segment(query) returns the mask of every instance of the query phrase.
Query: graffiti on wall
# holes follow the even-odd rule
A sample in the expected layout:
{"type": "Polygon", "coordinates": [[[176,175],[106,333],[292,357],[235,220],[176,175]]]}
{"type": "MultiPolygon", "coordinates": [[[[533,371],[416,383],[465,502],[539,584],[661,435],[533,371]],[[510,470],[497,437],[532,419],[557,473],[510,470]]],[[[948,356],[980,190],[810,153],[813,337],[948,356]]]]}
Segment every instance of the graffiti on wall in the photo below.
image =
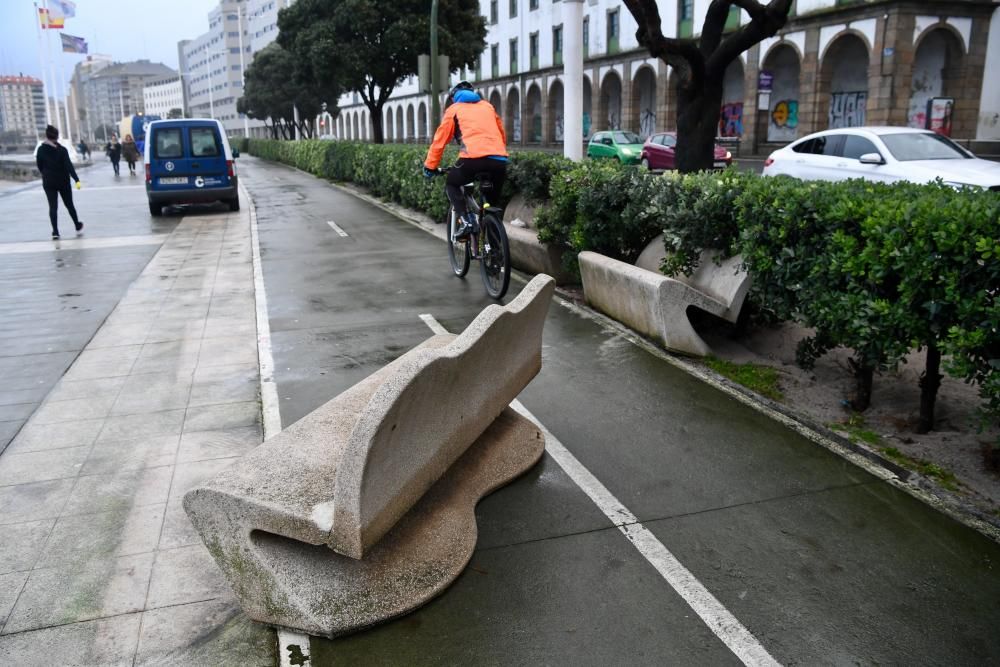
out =
{"type": "Polygon", "coordinates": [[[719,136],[728,137],[738,137],[743,135],[743,102],[724,103],[721,111],[721,115],[719,125],[719,136]]]}
{"type": "Polygon", "coordinates": [[[554,140],[557,142],[562,142],[564,137],[564,121],[562,113],[557,113],[555,117],[554,126],[554,140]]]}
{"type": "Polygon", "coordinates": [[[951,136],[952,128],[952,120],[954,108],[954,98],[948,98],[936,97],[928,101],[928,111],[926,128],[945,136],[951,136]]]}
{"type": "Polygon", "coordinates": [[[828,119],[828,128],[856,127],[865,125],[867,91],[855,91],[853,92],[838,92],[832,94],[828,119]]]}
{"type": "Polygon", "coordinates": [[[798,124],[798,100],[781,100],[775,106],[771,114],[771,122],[775,127],[793,129],[797,128],[798,124]]]}
{"type": "Polygon", "coordinates": [[[590,135],[592,120],[590,114],[585,112],[583,115],[583,124],[582,122],[583,130],[583,137],[586,138],[590,135]]]}
{"type": "Polygon", "coordinates": [[[647,108],[640,113],[640,136],[647,137],[655,132],[656,118],[655,114],[652,110],[647,108]]]}

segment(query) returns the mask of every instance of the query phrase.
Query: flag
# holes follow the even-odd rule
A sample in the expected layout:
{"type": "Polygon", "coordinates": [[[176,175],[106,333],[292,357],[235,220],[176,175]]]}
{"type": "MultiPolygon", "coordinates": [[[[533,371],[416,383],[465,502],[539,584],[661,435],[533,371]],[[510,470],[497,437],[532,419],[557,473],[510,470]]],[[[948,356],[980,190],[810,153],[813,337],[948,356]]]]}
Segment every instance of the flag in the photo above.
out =
{"type": "Polygon", "coordinates": [[[43,8],[38,8],[40,24],[42,29],[60,29],[64,28],[64,20],[62,16],[58,17],[50,14],[49,11],[43,8]]]}
{"type": "Polygon", "coordinates": [[[63,17],[64,18],[70,18],[75,16],[75,3],[69,0],[49,0],[50,8],[50,13],[53,18],[63,17]]]}
{"type": "Polygon", "coordinates": [[[62,42],[62,48],[63,52],[84,54],[88,53],[88,49],[87,42],[81,37],[74,36],[64,33],[60,33],[60,37],[62,42]]]}

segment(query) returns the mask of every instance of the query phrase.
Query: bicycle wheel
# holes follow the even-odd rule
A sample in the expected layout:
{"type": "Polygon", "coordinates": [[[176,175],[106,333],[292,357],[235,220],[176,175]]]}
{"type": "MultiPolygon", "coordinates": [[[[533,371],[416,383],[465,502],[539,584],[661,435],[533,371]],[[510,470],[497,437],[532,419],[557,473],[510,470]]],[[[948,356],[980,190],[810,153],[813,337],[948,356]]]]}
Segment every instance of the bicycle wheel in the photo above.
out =
{"type": "Polygon", "coordinates": [[[509,285],[510,275],[510,256],[509,243],[506,232],[502,223],[495,215],[488,213],[482,217],[481,232],[483,239],[483,255],[480,261],[482,277],[488,294],[495,299],[500,299],[505,295],[509,285]]]}
{"type": "Polygon", "coordinates": [[[457,219],[453,208],[450,207],[447,218],[447,239],[450,264],[454,274],[459,277],[464,277],[469,270],[471,254],[471,248],[468,239],[457,241],[453,240],[453,236],[457,219]]]}

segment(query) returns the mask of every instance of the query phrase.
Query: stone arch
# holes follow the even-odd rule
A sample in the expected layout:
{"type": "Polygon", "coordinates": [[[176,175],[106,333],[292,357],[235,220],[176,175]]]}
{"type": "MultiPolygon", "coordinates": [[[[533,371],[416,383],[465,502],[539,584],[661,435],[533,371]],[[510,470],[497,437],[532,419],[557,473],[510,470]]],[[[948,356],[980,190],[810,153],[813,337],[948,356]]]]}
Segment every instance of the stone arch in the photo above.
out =
{"type": "Polygon", "coordinates": [[[337,139],[344,139],[344,119],[343,114],[338,114],[337,121],[337,139]]]}
{"type": "Polygon", "coordinates": [[[489,102],[494,108],[497,114],[501,116],[503,115],[502,110],[502,101],[501,94],[499,90],[494,90],[489,96],[489,102]]]}
{"type": "Polygon", "coordinates": [[[423,141],[427,140],[427,102],[421,102],[419,107],[417,107],[417,136],[423,141]]]}
{"type": "Polygon", "coordinates": [[[563,142],[564,138],[563,128],[564,124],[564,88],[561,80],[557,78],[552,83],[549,89],[547,100],[548,109],[547,120],[544,139],[545,143],[559,143],[563,142]]]}
{"type": "Polygon", "coordinates": [[[387,107],[386,110],[383,131],[384,141],[392,141],[394,136],[394,115],[392,107],[387,107]]]}
{"type": "Polygon", "coordinates": [[[829,44],[820,63],[818,86],[819,99],[821,108],[825,102],[827,113],[826,127],[831,128],[859,126],[865,124],[867,103],[869,88],[868,71],[870,60],[870,52],[865,37],[854,31],[844,31],[829,44]]]}
{"type": "Polygon", "coordinates": [[[955,98],[966,97],[961,89],[964,54],[961,38],[946,24],[939,24],[922,33],[916,44],[911,77],[911,92],[907,114],[907,124],[913,127],[933,129],[947,136],[952,134],[952,112],[955,105],[942,101],[937,102],[929,109],[928,105],[936,98],[955,98]]]}
{"type": "Polygon", "coordinates": [[[359,124],[359,120],[358,113],[354,111],[353,118],[353,129],[352,138],[356,141],[360,140],[359,124]]]}
{"type": "Polygon", "coordinates": [[[633,77],[631,106],[632,112],[629,124],[641,137],[645,139],[656,131],[657,127],[656,111],[657,113],[656,76],[655,71],[650,65],[643,65],[636,70],[633,77]]]}
{"type": "Polygon", "coordinates": [[[872,46],[868,39],[868,37],[858,30],[848,28],[843,30],[838,33],[828,42],[819,58],[821,63],[827,60],[827,57],[831,54],[831,50],[834,45],[841,40],[850,37],[855,37],[861,42],[866,53],[870,54],[872,50],[872,46]]]}
{"type": "Polygon", "coordinates": [[[504,116],[505,120],[505,129],[509,143],[521,143],[522,138],[521,121],[520,94],[518,88],[515,86],[508,91],[504,116]]]}
{"type": "Polygon", "coordinates": [[[592,85],[589,76],[584,75],[583,80],[582,123],[583,139],[588,139],[593,130],[593,102],[592,85]]]}
{"type": "Polygon", "coordinates": [[[525,111],[527,118],[527,136],[526,140],[531,143],[541,143],[543,136],[542,104],[540,87],[536,84],[532,84],[527,91],[525,107],[525,111]]]}
{"type": "Polygon", "coordinates": [[[397,142],[401,142],[405,140],[404,129],[404,117],[402,105],[396,106],[395,128],[396,126],[395,139],[397,142]]]}
{"type": "Polygon", "coordinates": [[[612,69],[604,77],[601,84],[597,123],[597,130],[622,129],[622,80],[616,71],[612,69]]]}
{"type": "Polygon", "coordinates": [[[768,113],[759,115],[760,123],[766,123],[766,142],[787,143],[798,137],[801,60],[798,51],[791,43],[783,42],[768,51],[763,61],[762,70],[769,72],[773,78],[768,113]]]}
{"type": "Polygon", "coordinates": [[[718,136],[739,137],[744,134],[743,121],[743,109],[745,97],[744,84],[744,65],[740,59],[736,58],[728,66],[723,77],[723,93],[718,136]]]}
{"type": "Polygon", "coordinates": [[[415,121],[415,110],[414,105],[411,103],[407,105],[406,114],[406,136],[410,141],[414,141],[417,135],[415,121]]]}

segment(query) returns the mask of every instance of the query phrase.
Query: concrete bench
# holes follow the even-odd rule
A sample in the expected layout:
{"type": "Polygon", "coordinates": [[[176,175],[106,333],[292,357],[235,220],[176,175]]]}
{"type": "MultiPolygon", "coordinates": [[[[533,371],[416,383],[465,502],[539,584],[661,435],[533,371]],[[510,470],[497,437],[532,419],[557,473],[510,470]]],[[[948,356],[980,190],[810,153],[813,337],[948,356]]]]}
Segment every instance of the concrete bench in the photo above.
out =
{"type": "Polygon", "coordinates": [[[691,325],[687,309],[694,307],[731,322],[736,322],[750,286],[749,276],[741,268],[742,259],[738,257],[728,258],[717,264],[713,254],[706,252],[702,254],[697,270],[689,276],[665,277],[658,269],[665,252],[660,238],[652,242],[634,266],[593,252],[583,252],[579,254],[580,271],[586,300],[594,307],[642,334],[656,340],[669,350],[696,356],[706,356],[712,351],[691,325]]]}
{"type": "Polygon", "coordinates": [[[332,638],[411,611],[444,590],[460,574],[471,557],[476,541],[475,506],[480,498],[528,470],[542,455],[545,441],[535,425],[507,407],[541,368],[541,335],[555,281],[550,276],[536,276],[508,306],[489,305],[460,335],[437,335],[349,389],[267,441],[220,474],[184,495],[184,508],[248,614],[254,620],[332,638]]]}

